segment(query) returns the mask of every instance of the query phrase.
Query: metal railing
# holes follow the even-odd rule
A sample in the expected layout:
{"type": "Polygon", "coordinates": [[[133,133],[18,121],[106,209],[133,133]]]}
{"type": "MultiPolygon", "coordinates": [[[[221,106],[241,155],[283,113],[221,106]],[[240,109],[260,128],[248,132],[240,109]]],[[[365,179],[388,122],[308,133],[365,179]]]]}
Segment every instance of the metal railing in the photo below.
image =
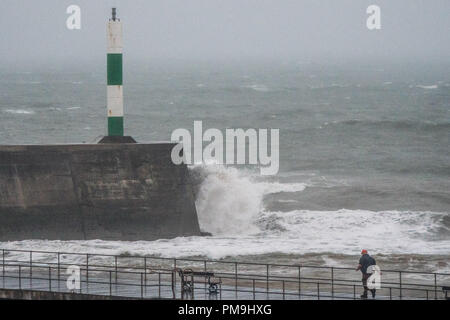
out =
{"type": "MultiPolygon", "coordinates": [[[[362,288],[360,273],[351,268],[298,265],[270,264],[247,262],[168,258],[148,256],[116,255],[0,249],[0,272],[2,288],[62,292],[70,292],[67,282],[70,275],[66,273],[68,268],[75,265],[79,268],[79,288],[71,292],[90,294],[147,299],[147,298],[186,299],[359,299],[362,288]],[[187,270],[191,271],[188,286],[182,272],[187,270]],[[217,290],[211,290],[212,283],[217,290]]],[[[444,299],[445,295],[441,288],[450,284],[450,274],[426,272],[390,270],[382,270],[381,289],[377,290],[377,299],[444,299]]]]}

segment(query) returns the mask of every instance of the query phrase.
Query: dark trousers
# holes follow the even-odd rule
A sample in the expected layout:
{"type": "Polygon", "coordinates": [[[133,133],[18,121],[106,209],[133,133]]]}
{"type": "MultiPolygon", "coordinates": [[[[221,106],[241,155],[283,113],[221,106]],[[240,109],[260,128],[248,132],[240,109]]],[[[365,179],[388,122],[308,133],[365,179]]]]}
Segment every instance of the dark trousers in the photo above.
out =
{"type": "MultiPolygon", "coordinates": [[[[373,274],[369,273],[365,273],[364,275],[363,273],[362,279],[362,283],[364,288],[364,292],[363,295],[366,296],[367,296],[367,292],[369,291],[368,287],[367,286],[367,282],[368,278],[373,274]]],[[[370,292],[374,293],[377,291],[374,289],[369,290],[372,291],[370,292]]]]}

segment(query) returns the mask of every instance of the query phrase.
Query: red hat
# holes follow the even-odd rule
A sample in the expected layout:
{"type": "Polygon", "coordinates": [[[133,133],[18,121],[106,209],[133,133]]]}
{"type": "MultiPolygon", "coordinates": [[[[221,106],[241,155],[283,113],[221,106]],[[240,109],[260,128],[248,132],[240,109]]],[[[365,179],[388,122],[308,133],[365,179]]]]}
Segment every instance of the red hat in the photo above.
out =
{"type": "Polygon", "coordinates": [[[361,254],[366,254],[369,252],[365,249],[364,248],[361,252],[361,254]]]}

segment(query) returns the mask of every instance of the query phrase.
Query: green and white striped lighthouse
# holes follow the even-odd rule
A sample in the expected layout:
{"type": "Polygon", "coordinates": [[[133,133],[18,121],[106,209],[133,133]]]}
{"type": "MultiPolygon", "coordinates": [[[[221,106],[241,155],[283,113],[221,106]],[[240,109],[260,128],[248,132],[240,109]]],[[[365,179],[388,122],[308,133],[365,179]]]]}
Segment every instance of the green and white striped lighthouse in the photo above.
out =
{"type": "Polygon", "coordinates": [[[123,118],[124,114],[123,105],[123,74],[122,63],[123,59],[122,54],[123,45],[122,34],[122,23],[116,16],[116,8],[112,8],[112,16],[107,25],[107,102],[108,124],[108,136],[124,136],[124,122],[123,118]]]}

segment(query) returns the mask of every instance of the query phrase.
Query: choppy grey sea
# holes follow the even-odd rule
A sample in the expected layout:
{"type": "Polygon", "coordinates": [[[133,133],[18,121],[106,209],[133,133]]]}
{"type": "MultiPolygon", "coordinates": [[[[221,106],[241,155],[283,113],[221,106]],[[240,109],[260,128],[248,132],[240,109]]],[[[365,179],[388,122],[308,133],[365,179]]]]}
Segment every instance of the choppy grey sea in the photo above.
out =
{"type": "MultiPolygon", "coordinates": [[[[258,168],[243,166],[196,165],[190,169],[198,184],[197,207],[201,228],[213,236],[130,242],[116,241],[54,241],[32,240],[0,243],[0,247],[106,253],[127,253],[180,257],[198,257],[337,266],[354,266],[363,247],[376,257],[382,267],[450,272],[450,65],[376,64],[321,64],[293,61],[222,63],[125,63],[124,88],[126,133],[141,142],[169,140],[173,129],[184,128],[193,131],[193,120],[203,120],[203,128],[280,128],[280,170],[277,176],[260,176],[258,168]]],[[[104,65],[74,68],[39,67],[34,69],[0,71],[0,144],[88,143],[106,131],[106,94],[104,65]]]]}

